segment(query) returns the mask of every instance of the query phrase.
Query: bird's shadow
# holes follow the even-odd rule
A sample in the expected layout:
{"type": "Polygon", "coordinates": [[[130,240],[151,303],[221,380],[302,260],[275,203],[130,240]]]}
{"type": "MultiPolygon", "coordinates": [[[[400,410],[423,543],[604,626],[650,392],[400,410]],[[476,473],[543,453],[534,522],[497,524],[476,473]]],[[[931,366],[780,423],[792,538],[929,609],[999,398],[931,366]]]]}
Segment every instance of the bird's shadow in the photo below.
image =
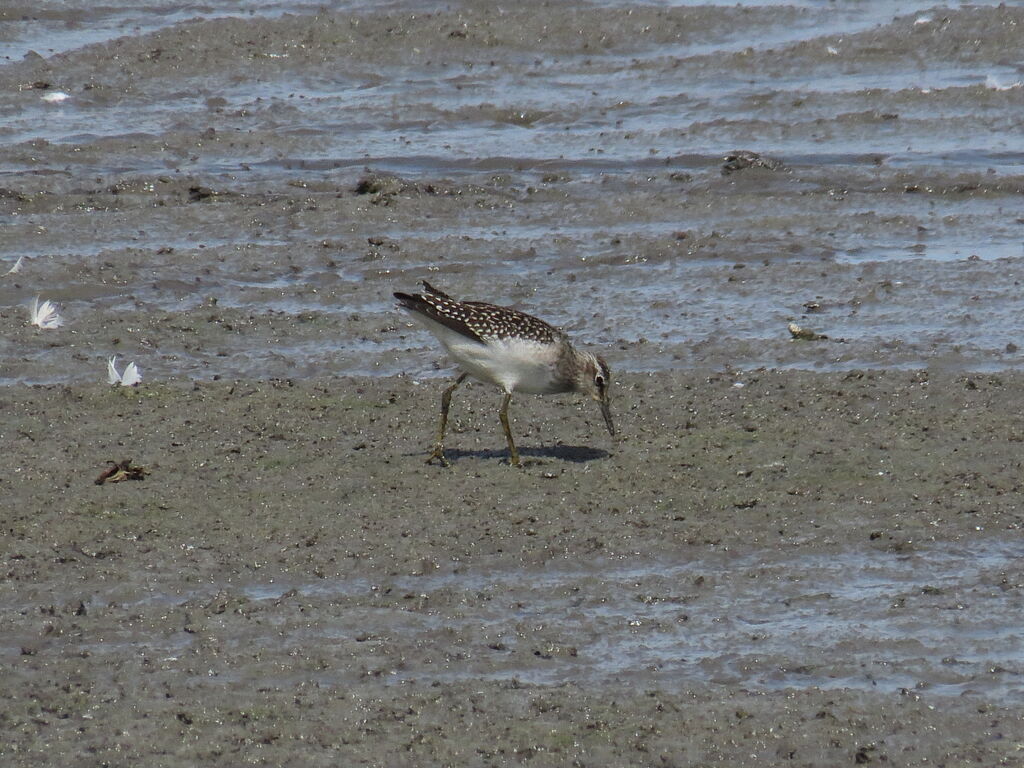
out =
{"type": "MultiPolygon", "coordinates": [[[[601,459],[609,458],[611,454],[607,451],[587,446],[561,445],[547,447],[517,447],[521,459],[551,459],[575,463],[584,463],[601,459]]],[[[446,448],[444,452],[445,457],[449,462],[454,463],[462,459],[473,458],[480,460],[509,460],[509,453],[507,449],[496,449],[468,450],[456,448],[446,448]]]]}

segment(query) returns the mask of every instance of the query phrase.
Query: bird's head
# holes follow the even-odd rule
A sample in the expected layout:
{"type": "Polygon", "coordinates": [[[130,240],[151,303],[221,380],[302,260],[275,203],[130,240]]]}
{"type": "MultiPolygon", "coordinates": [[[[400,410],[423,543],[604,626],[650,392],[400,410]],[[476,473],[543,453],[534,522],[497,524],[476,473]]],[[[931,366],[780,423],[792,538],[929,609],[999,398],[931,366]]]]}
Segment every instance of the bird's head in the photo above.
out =
{"type": "Polygon", "coordinates": [[[611,372],[606,362],[601,357],[588,352],[579,353],[582,363],[579,367],[577,375],[574,382],[576,391],[583,393],[599,403],[604,420],[610,434],[615,436],[615,430],[610,409],[609,393],[611,382],[611,372]]]}

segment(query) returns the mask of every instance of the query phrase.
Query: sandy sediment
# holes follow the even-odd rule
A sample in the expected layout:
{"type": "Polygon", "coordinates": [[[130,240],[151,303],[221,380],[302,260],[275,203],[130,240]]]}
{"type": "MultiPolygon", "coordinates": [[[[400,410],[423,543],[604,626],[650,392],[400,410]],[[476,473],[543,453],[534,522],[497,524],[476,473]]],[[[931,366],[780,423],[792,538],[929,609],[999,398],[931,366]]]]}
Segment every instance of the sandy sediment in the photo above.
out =
{"type": "Polygon", "coordinates": [[[471,0],[451,8],[244,16],[222,3],[190,21],[123,8],[14,13],[10,41],[53,41],[54,55],[16,54],[0,69],[1,273],[24,257],[22,271],[0,278],[0,655],[0,765],[719,765],[1020,765],[1024,712],[1020,680],[1021,498],[1020,218],[1019,70],[1020,9],[1008,4],[903,14],[850,7],[582,7],[530,2],[504,11],[471,0]],[[493,388],[467,385],[454,400],[447,468],[425,465],[441,389],[435,345],[394,311],[390,294],[426,277],[457,296],[519,306],[605,350],[616,371],[614,409],[622,440],[609,439],[595,404],[568,397],[514,399],[513,428],[526,466],[509,468],[493,388]],[[38,295],[59,302],[67,325],[51,332],[29,327],[25,305],[38,295]],[[143,367],[139,389],[101,386],[112,354],[143,367]],[[96,485],[100,473],[128,459],[143,478],[96,485]],[[75,45],[67,32],[109,25],[111,40],[75,45]],[[739,151],[768,160],[742,169],[723,159],[739,151]],[[791,342],[789,321],[829,339],[791,342]]]}
{"type": "MultiPolygon", "coordinates": [[[[131,390],[90,386],[6,389],[0,479],[5,506],[3,757],[7,765],[52,764],[56,754],[107,763],[229,764],[246,756],[264,764],[539,764],[725,764],[882,762],[911,765],[1015,760],[1023,710],[1005,696],[986,695],[986,676],[960,684],[966,695],[945,695],[941,676],[903,687],[885,676],[887,649],[873,653],[870,635],[807,674],[808,686],[769,685],[794,659],[770,656],[764,670],[746,656],[738,668],[727,646],[690,668],[635,668],[598,653],[604,589],[625,589],[622,608],[643,628],[670,597],[680,606],[672,621],[698,627],[731,563],[746,562],[738,590],[756,591],[785,614],[777,597],[813,558],[876,558],[880,563],[925,562],[930,552],[1012,546],[1020,530],[1020,375],[932,377],[926,371],[840,374],[758,371],[735,376],[683,373],[623,376],[614,401],[622,442],[610,442],[595,406],[571,398],[518,398],[512,406],[525,469],[507,466],[492,388],[472,386],[455,402],[448,469],[422,463],[432,436],[440,382],[398,378],[148,385],[131,390]],[[107,461],[129,459],[148,470],[144,480],[95,485],[107,461]],[[612,571],[647,567],[630,586],[603,582],[612,571]],[[661,578],[661,569],[684,568],[676,583],[661,578]],[[775,563],[770,583],[759,563],[775,563]],[[573,593],[593,608],[573,609],[573,593]]],[[[1019,568],[1004,569],[962,600],[1017,594],[1024,579],[1019,568]]],[[[953,592],[921,608],[916,587],[902,609],[944,627],[953,592]]],[[[677,636],[671,658],[684,661],[701,647],[701,631],[677,636]]]]}

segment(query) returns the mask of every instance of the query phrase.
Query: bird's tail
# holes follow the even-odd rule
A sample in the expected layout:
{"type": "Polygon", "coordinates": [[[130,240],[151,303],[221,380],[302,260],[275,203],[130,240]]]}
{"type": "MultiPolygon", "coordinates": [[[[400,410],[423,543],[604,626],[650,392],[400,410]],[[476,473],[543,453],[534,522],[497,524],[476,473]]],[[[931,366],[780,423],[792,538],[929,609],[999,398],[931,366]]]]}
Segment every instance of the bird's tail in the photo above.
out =
{"type": "Polygon", "coordinates": [[[453,297],[440,290],[429,284],[426,280],[422,280],[421,282],[425,290],[429,293],[436,296],[454,301],[453,297]]]}
{"type": "MultiPolygon", "coordinates": [[[[393,295],[398,301],[401,307],[409,310],[423,312],[429,303],[423,294],[409,294],[402,292],[395,292],[393,295]]],[[[421,282],[426,293],[430,295],[452,301],[456,301],[451,296],[433,286],[424,279],[421,282]]]]}
{"type": "Polygon", "coordinates": [[[413,295],[401,292],[394,292],[392,296],[397,300],[400,307],[415,312],[423,312],[427,305],[423,298],[419,295],[413,295]]]}

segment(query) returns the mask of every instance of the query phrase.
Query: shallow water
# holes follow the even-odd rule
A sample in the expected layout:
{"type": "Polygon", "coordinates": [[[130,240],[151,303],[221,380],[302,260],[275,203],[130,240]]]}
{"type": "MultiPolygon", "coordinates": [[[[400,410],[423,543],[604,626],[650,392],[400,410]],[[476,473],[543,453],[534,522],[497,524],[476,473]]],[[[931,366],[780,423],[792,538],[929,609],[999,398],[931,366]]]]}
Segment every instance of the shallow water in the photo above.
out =
{"type": "Polygon", "coordinates": [[[1021,7],[986,3],[943,9],[901,3],[722,5],[594,3],[551,18],[542,6],[495,12],[489,4],[388,4],[371,11],[266,2],[239,16],[233,4],[213,0],[200,6],[175,2],[47,5],[10,16],[2,43],[0,153],[0,270],[26,256],[22,273],[1,278],[3,385],[102,379],[106,358],[117,351],[135,360],[152,379],[300,376],[334,373],[431,375],[439,355],[431,339],[394,313],[389,293],[427,276],[457,295],[519,305],[608,350],[614,367],[631,370],[776,366],[820,369],[932,367],[989,370],[1020,368],[1023,165],[1024,135],[1017,128],[1024,92],[1013,32],[1024,19],[1021,7]],[[68,322],[61,331],[28,332],[25,305],[37,293],[61,302],[68,322]],[[722,175],[723,157],[739,148],[782,160],[778,171],[755,168],[722,175]],[[369,171],[396,174],[405,181],[389,193],[356,195],[355,186],[369,171]],[[785,325],[792,319],[830,337],[828,344],[790,344],[785,325]],[[247,323],[208,328],[212,301],[250,316],[247,323]],[[70,95],[60,104],[45,103],[36,82],[70,95]]]}
{"type": "MultiPolygon", "coordinates": [[[[436,591],[458,607],[457,613],[385,609],[362,612],[355,620],[361,631],[391,636],[480,634],[504,646],[511,663],[495,672],[492,654],[486,654],[486,671],[466,662],[437,672],[437,679],[454,680],[481,676],[547,684],[576,681],[594,684],[617,682],[682,689],[703,683],[736,685],[750,689],[842,687],[896,691],[902,688],[944,695],[970,694],[1012,701],[1024,691],[1024,637],[1016,615],[1017,602],[1006,576],[1019,576],[1020,547],[984,545],[976,549],[926,550],[907,557],[873,551],[791,557],[784,553],[712,554],[692,563],[606,563],[586,571],[575,566],[538,573],[470,574],[400,579],[382,586],[430,599],[436,591]],[[571,646],[572,654],[516,654],[519,645],[534,646],[539,633],[555,648],[571,646]]],[[[368,585],[320,584],[297,587],[301,594],[338,600],[366,591],[368,585]]],[[[435,676],[428,668],[416,669],[407,664],[389,677],[394,681],[435,676]]],[[[256,587],[245,591],[253,598],[276,599],[284,590],[256,587]]],[[[323,633],[334,640],[352,633],[346,626],[325,626],[323,633]]]]}
{"type": "MultiPolygon", "coordinates": [[[[349,661],[315,676],[318,684],[343,687],[365,677],[369,668],[387,684],[499,680],[538,684],[623,685],[679,691],[710,685],[756,690],[835,688],[935,696],[974,696],[1009,705],[1024,693],[1024,639],[1019,620],[1020,546],[977,540],[966,545],[931,545],[903,555],[875,550],[797,554],[774,550],[702,552],[696,561],[623,559],[592,563],[564,562],[539,571],[474,569],[381,580],[357,578],[299,583],[254,583],[167,590],[167,585],[149,584],[142,593],[124,584],[85,599],[85,610],[133,618],[113,622],[102,640],[78,635],[61,642],[61,654],[130,654],[183,663],[215,636],[222,660],[215,677],[225,682],[248,678],[247,660],[255,649],[332,647],[349,661]],[[240,606],[199,632],[181,632],[179,617],[208,607],[212,602],[240,606]]],[[[33,598],[64,604],[69,595],[38,593],[33,598]]]]}

